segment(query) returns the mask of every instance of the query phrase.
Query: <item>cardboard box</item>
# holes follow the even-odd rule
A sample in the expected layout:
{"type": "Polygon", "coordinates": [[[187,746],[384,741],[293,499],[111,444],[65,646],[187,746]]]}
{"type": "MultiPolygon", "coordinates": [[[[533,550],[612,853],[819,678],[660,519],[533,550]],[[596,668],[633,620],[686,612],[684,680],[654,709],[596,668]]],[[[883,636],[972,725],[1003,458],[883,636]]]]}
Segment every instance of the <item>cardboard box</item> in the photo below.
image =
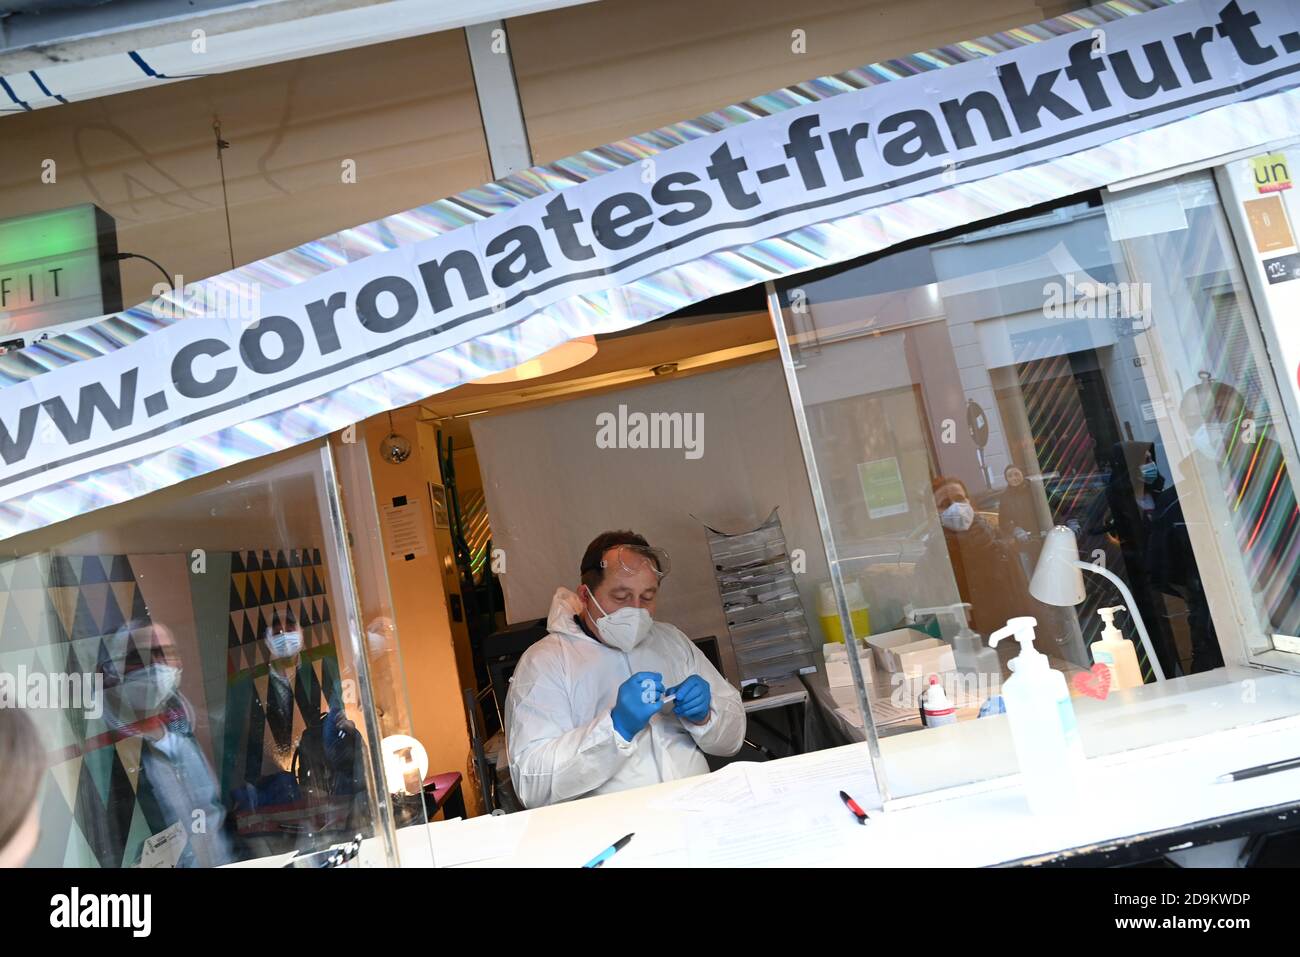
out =
{"type": "Polygon", "coordinates": [[[911,628],[902,628],[869,636],[865,639],[867,644],[872,650],[876,665],[883,670],[895,671],[898,661],[890,655],[893,650],[931,637],[925,633],[911,628]]]}
{"type": "Polygon", "coordinates": [[[897,661],[897,665],[893,670],[909,676],[937,674],[942,675],[956,670],[955,659],[951,646],[939,639],[927,638],[912,644],[894,648],[890,652],[897,661]]]}
{"type": "Polygon", "coordinates": [[[914,675],[922,673],[941,674],[955,670],[955,660],[950,645],[915,629],[904,628],[868,637],[867,644],[872,647],[877,665],[890,672],[914,675]]]}
{"type": "MultiPolygon", "coordinates": [[[[846,646],[837,643],[832,645],[828,644],[823,648],[832,650],[824,653],[827,679],[831,688],[852,686],[853,682],[850,664],[847,657],[848,653],[846,646]]],[[[873,682],[875,674],[875,664],[870,649],[864,647],[859,641],[859,662],[865,682],[869,685],[873,682]]]]}

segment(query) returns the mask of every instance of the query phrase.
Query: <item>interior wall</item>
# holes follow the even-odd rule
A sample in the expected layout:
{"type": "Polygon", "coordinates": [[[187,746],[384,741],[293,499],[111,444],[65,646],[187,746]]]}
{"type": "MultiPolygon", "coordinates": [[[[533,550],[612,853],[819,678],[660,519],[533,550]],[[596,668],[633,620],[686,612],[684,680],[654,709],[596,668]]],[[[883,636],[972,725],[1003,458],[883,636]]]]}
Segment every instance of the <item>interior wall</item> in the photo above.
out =
{"type": "Polygon", "coordinates": [[[556,586],[577,587],[580,560],[587,543],[603,530],[631,528],[670,553],[672,568],[661,593],[656,616],[681,628],[690,638],[718,635],[729,671],[734,672],[727,632],[702,522],[724,531],[739,532],[757,527],[778,505],[789,549],[806,553],[807,570],[796,578],[814,636],[820,634],[815,618],[818,585],[829,576],[780,362],[767,360],[709,373],[663,381],[537,408],[475,417],[471,425],[484,483],[495,548],[504,549],[505,571],[501,578],[509,621],[546,616],[556,586]],[[683,449],[598,448],[596,441],[599,414],[617,413],[621,404],[630,412],[679,412],[703,416],[701,455],[689,459],[683,449]]]}
{"type": "MultiPolygon", "coordinates": [[[[401,558],[387,559],[387,533],[380,513],[391,598],[414,735],[428,751],[431,774],[459,770],[469,782],[470,744],[461,689],[473,686],[472,668],[466,673],[462,663],[468,658],[468,636],[459,637],[465,648],[458,652],[458,636],[452,627],[448,597],[455,585],[443,567],[442,556],[450,553],[449,533],[434,529],[428,483],[437,473],[436,454],[421,437],[423,427],[416,423],[418,407],[409,407],[393,412],[391,428],[411,441],[412,455],[399,464],[386,462],[380,454],[380,439],[390,432],[388,415],[368,419],[364,429],[377,508],[400,496],[419,504],[421,528],[429,551],[408,561],[401,558]]],[[[467,805],[474,806],[475,789],[463,785],[467,805]]]]}
{"type": "Polygon", "coordinates": [[[454,458],[455,471],[458,487],[463,490],[473,490],[482,488],[481,469],[475,448],[471,445],[469,448],[455,449],[454,458]]]}
{"type": "MultiPolygon", "coordinates": [[[[434,519],[432,546],[437,557],[448,613],[448,620],[455,656],[460,689],[476,688],[468,623],[460,587],[459,571],[456,565],[450,525],[451,496],[449,490],[445,494],[448,509],[447,524],[441,525],[434,519]]],[[[420,467],[426,484],[423,504],[432,515],[433,503],[431,485],[445,485],[439,458],[446,448],[446,436],[443,437],[443,448],[439,448],[438,430],[434,423],[420,422],[418,429],[420,467]]]]}

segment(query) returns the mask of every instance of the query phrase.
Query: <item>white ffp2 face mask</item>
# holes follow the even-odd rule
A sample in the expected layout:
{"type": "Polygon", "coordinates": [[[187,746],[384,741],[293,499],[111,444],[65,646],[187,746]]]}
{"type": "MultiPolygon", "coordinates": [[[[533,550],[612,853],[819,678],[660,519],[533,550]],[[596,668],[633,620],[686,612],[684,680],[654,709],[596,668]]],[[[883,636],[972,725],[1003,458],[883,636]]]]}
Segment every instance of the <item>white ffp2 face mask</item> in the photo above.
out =
{"type": "Polygon", "coordinates": [[[960,532],[968,530],[973,524],[975,513],[973,508],[968,502],[954,502],[941,514],[941,524],[950,530],[960,532]]]}
{"type": "Polygon", "coordinates": [[[595,625],[600,638],[605,644],[625,652],[630,651],[642,642],[648,634],[653,624],[653,619],[645,608],[625,607],[617,610],[611,614],[606,614],[596,600],[593,593],[588,590],[592,603],[603,617],[595,620],[595,625]]]}
{"type": "Polygon", "coordinates": [[[158,663],[129,673],[121,684],[121,697],[135,712],[137,717],[155,713],[179,690],[181,674],[181,669],[169,665],[158,663]]]}

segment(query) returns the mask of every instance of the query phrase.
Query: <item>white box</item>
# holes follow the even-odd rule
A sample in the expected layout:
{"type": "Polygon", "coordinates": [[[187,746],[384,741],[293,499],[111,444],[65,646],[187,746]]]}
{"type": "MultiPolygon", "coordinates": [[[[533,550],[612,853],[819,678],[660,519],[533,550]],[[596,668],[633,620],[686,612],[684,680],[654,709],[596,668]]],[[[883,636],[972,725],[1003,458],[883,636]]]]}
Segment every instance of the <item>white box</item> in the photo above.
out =
{"type": "Polygon", "coordinates": [[[950,645],[916,629],[904,628],[868,637],[867,642],[872,648],[877,664],[889,672],[913,675],[922,673],[941,674],[955,670],[955,659],[950,645]]]}
{"type": "Polygon", "coordinates": [[[942,675],[956,670],[955,661],[951,646],[939,639],[927,638],[912,644],[890,649],[889,653],[896,659],[897,665],[893,670],[908,676],[936,674],[942,675]]]}
{"type": "Polygon", "coordinates": [[[930,638],[926,633],[913,628],[902,628],[869,636],[865,639],[868,646],[872,649],[877,666],[886,671],[897,670],[898,660],[892,656],[892,650],[930,638]]]}
{"type": "MultiPolygon", "coordinates": [[[[826,673],[829,686],[833,688],[840,687],[852,686],[853,682],[850,664],[847,657],[847,648],[837,654],[826,658],[826,673]]],[[[860,648],[859,655],[859,661],[864,681],[868,686],[873,682],[875,675],[875,669],[873,657],[860,648]]]]}

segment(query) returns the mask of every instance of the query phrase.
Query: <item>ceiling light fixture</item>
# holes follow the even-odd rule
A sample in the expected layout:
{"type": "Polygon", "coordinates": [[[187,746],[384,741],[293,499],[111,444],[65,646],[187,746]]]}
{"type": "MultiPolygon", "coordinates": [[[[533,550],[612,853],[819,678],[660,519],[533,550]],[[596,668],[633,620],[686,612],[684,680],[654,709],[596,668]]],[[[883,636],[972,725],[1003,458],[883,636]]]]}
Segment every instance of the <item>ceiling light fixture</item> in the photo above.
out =
{"type": "Polygon", "coordinates": [[[588,335],[570,340],[512,368],[474,380],[474,384],[509,384],[560,372],[586,362],[596,354],[597,346],[594,336],[588,335]]]}

